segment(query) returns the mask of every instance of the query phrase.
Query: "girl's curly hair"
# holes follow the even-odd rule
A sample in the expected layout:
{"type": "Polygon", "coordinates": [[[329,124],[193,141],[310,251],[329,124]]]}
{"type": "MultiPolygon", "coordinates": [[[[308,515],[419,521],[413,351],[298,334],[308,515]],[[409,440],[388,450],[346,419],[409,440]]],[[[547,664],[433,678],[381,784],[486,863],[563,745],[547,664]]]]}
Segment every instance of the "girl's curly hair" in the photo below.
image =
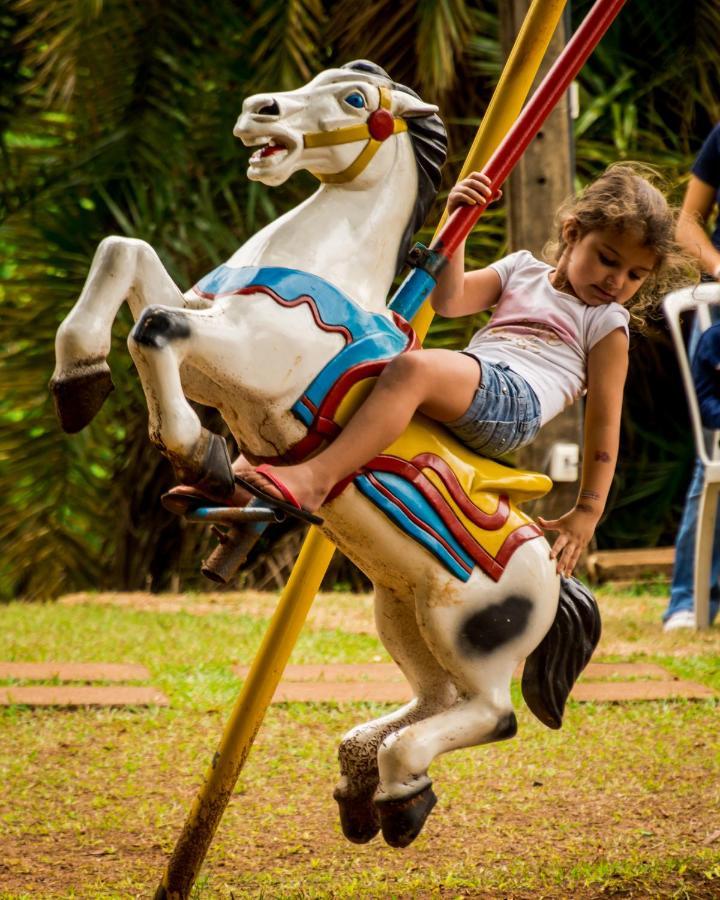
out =
{"type": "Polygon", "coordinates": [[[696,261],[681,249],[675,238],[675,234],[679,208],[671,206],[657,184],[663,184],[663,179],[654,168],[636,163],[613,164],[598,178],[562,204],[556,215],[557,239],[547,244],[543,252],[550,262],[558,263],[568,245],[563,233],[566,223],[573,221],[580,239],[593,230],[608,230],[620,233],[631,231],[639,235],[643,245],[656,254],[657,262],[651,273],[627,306],[633,324],[641,329],[666,293],[680,286],[697,281],[698,269],[696,261]]]}

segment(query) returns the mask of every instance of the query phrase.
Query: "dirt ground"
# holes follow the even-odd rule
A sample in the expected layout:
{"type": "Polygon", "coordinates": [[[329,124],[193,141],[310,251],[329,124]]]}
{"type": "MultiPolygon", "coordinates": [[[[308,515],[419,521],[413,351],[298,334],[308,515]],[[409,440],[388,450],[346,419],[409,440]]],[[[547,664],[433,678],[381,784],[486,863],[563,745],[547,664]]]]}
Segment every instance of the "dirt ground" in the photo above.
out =
{"type": "MultiPolygon", "coordinates": [[[[206,863],[207,883],[200,882],[197,897],[504,897],[525,898],[676,897],[717,898],[720,894],[720,833],[717,814],[717,787],[703,757],[710,750],[705,729],[698,724],[687,729],[682,772],[666,772],[649,794],[636,765],[616,767],[605,785],[607,759],[601,747],[599,764],[562,751],[549,772],[538,754],[508,743],[504,758],[491,751],[468,777],[468,760],[459,768],[439,764],[433,774],[441,801],[420,839],[405,851],[392,850],[377,840],[366,846],[348,845],[340,835],[330,791],[334,775],[276,747],[280,734],[296,733],[286,710],[270,714],[269,729],[258,741],[240,786],[225,815],[206,863]],[[600,884],[552,884],[560,873],[607,865],[607,878],[600,884]],[[664,874],[655,870],[671,858],[689,860],[664,874]],[[509,887],[531,879],[530,891],[509,887]],[[632,860],[613,870],[614,861],[632,860]],[[506,871],[505,886],[497,877],[506,871]]],[[[218,715],[204,716],[192,723],[192,741],[162,722],[153,738],[120,712],[105,716],[73,713],[67,716],[67,737],[50,747],[43,740],[48,722],[43,715],[28,717],[24,744],[30,748],[29,782],[14,800],[14,813],[25,822],[22,833],[6,832],[1,842],[0,897],[66,898],[152,897],[196,789],[201,745],[212,746],[222,722],[218,715]],[[63,770],[64,795],[49,786],[53,766],[63,770]],[[144,748],[142,761],[131,749],[138,741],[144,748]],[[164,746],[170,738],[172,763],[164,746]]],[[[332,759],[334,747],[315,736],[313,753],[332,759]]],[[[339,708],[346,723],[357,721],[357,709],[339,708]]],[[[622,729],[627,742],[638,739],[637,724],[622,729]]]]}

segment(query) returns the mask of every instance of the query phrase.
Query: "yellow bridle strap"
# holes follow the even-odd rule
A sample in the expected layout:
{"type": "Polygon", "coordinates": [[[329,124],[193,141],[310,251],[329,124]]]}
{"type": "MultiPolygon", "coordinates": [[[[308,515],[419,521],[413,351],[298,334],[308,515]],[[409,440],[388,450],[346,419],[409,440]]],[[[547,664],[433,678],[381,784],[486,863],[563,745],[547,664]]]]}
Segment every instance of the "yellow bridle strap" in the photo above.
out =
{"type": "Polygon", "coordinates": [[[355,125],[341,127],[332,131],[311,133],[304,135],[304,147],[309,148],[332,146],[363,140],[370,139],[369,129],[366,123],[362,122],[355,125]]]}
{"type": "MultiPolygon", "coordinates": [[[[346,126],[327,132],[315,132],[304,135],[304,147],[309,148],[340,145],[367,139],[367,144],[352,163],[341,172],[330,174],[311,172],[320,182],[335,184],[349,182],[358,176],[370,162],[383,142],[372,137],[367,122],[354,125],[346,126]]],[[[391,98],[390,91],[382,85],[379,89],[380,97],[380,108],[389,110],[391,106],[391,98]]],[[[400,118],[393,118],[393,135],[407,130],[406,121],[400,118]]]]}

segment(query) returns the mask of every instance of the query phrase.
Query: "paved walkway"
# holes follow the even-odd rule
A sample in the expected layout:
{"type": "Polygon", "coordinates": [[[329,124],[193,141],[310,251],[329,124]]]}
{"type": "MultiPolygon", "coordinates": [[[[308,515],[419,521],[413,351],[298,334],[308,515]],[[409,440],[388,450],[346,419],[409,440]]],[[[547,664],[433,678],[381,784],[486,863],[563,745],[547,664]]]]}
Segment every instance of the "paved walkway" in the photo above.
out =
{"type": "Polygon", "coordinates": [[[0,705],[21,705],[35,707],[47,706],[58,707],[121,707],[168,706],[169,702],[163,693],[151,686],[129,685],[122,683],[128,681],[150,681],[150,674],[144,666],[134,664],[41,662],[37,663],[11,662],[0,662],[0,680],[30,682],[56,681],[61,683],[53,685],[37,684],[33,685],[15,684],[0,686],[0,705]],[[111,685],[97,685],[92,682],[111,682],[111,685]]]}
{"type": "MultiPolygon", "coordinates": [[[[149,681],[150,675],[144,666],[127,664],[0,662],[0,681],[38,682],[55,681],[60,684],[11,684],[0,687],[0,705],[71,707],[168,706],[170,701],[153,686],[124,684],[128,681],[149,681]]],[[[291,665],[286,668],[283,679],[275,693],[273,702],[376,702],[403,703],[412,699],[412,692],[398,667],[393,664],[364,664],[291,665]]],[[[590,663],[571,694],[573,699],[583,702],[617,702],[684,698],[701,699],[716,696],[715,692],[706,686],[678,679],[660,665],[640,663],[590,663]]],[[[249,667],[237,667],[233,671],[242,679],[247,677],[249,667]]]]}
{"type": "MultiPolygon", "coordinates": [[[[349,702],[406,702],[413,698],[412,692],[397,665],[380,663],[365,665],[341,664],[313,665],[290,665],[286,667],[283,678],[273,698],[274,703],[293,701],[300,702],[344,701],[349,702]]],[[[716,696],[715,692],[706,686],[678,679],[660,665],[640,663],[589,663],[571,694],[572,699],[583,702],[616,702],[681,698],[702,699],[716,696]]],[[[246,678],[250,668],[237,666],[233,669],[240,678],[246,678]]],[[[521,672],[520,668],[514,675],[519,679],[521,672]]]]}

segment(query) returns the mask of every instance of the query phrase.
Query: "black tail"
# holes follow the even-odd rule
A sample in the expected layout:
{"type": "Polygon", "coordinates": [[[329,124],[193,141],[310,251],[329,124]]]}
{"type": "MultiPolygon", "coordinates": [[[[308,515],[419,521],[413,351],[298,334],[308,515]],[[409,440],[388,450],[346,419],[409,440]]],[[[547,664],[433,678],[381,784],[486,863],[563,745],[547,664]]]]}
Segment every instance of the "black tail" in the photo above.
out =
{"type": "Polygon", "coordinates": [[[589,661],[600,639],[601,629],[600,612],[594,597],[587,587],[575,578],[561,577],[559,602],[555,619],[547,634],[526,660],[522,678],[522,693],[529,708],[539,720],[552,729],[560,729],[566,701],[576,680],[589,661]]]}

